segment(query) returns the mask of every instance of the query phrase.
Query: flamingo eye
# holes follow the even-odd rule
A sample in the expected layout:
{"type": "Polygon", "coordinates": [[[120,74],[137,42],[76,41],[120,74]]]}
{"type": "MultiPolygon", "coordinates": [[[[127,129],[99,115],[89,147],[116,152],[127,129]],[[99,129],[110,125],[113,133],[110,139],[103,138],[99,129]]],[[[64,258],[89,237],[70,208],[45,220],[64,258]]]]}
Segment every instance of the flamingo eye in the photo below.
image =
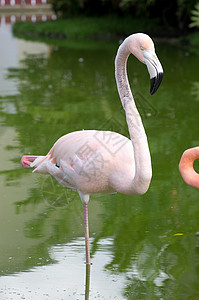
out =
{"type": "Polygon", "coordinates": [[[141,50],[144,51],[145,49],[145,47],[143,46],[141,46],[141,50]]]}

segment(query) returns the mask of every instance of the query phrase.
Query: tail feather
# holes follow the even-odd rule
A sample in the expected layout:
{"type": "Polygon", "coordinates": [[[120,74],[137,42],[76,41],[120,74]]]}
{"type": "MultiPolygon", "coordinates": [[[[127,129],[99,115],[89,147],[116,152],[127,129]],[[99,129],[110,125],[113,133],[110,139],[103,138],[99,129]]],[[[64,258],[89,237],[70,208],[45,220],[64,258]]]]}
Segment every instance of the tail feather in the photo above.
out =
{"type": "Polygon", "coordinates": [[[31,167],[32,167],[35,169],[31,172],[36,173],[48,174],[48,172],[47,165],[46,165],[50,158],[50,155],[49,154],[45,156],[39,156],[31,163],[31,167]]]}
{"type": "Polygon", "coordinates": [[[45,156],[37,156],[37,157],[34,161],[30,163],[30,167],[33,168],[37,168],[42,161],[44,160],[45,156]]]}

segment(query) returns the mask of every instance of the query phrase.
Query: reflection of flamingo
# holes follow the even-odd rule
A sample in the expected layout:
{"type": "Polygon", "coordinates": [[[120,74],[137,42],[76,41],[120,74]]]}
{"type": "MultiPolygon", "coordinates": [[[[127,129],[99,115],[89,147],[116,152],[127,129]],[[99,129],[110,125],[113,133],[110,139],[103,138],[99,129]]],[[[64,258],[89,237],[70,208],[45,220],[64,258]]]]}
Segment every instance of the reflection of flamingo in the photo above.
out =
{"type": "Polygon", "coordinates": [[[195,172],[194,167],[193,169],[193,164],[196,159],[199,159],[199,147],[195,147],[187,150],[183,152],[179,165],[179,170],[185,182],[189,185],[196,188],[199,188],[199,174],[195,172]]]}
{"type": "Polygon", "coordinates": [[[90,194],[103,192],[106,193],[118,192],[130,195],[137,194],[144,194],[148,189],[152,174],[150,153],[144,128],[130,89],[126,71],[126,63],[130,53],[136,56],[142,63],[146,64],[150,75],[151,83],[151,89],[150,93],[154,94],[158,88],[162,80],[163,72],[161,65],[155,53],[154,45],[150,37],[142,33],[138,33],[130,36],[124,40],[118,51],[115,61],[115,74],[118,90],[122,104],[126,114],[126,119],[131,140],[115,132],[89,130],[73,132],[61,137],[53,146],[46,156],[23,156],[21,160],[23,167],[28,168],[34,168],[33,172],[46,173],[50,174],[56,178],[62,185],[70,188],[78,192],[82,200],[84,208],[85,237],[86,243],[86,263],[90,265],[89,235],[88,226],[88,215],[87,206],[90,194]]]}

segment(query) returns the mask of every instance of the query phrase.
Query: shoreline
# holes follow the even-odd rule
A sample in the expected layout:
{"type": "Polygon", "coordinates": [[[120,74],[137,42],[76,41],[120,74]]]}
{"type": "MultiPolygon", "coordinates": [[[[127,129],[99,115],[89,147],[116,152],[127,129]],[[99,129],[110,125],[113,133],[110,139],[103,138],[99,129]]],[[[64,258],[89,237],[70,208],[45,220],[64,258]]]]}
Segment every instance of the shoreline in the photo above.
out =
{"type": "Polygon", "coordinates": [[[156,24],[152,24],[152,26],[148,26],[147,20],[139,20],[127,18],[117,18],[119,17],[109,15],[103,18],[93,17],[88,18],[84,17],[63,19],[58,19],[46,22],[33,22],[35,23],[27,22],[22,23],[20,22],[13,23],[13,31],[16,37],[38,40],[43,40],[50,44],[55,42],[55,40],[61,42],[61,40],[65,43],[73,43],[78,41],[81,43],[87,41],[117,41],[124,38],[133,32],[145,32],[157,40],[175,45],[180,44],[186,47],[186,45],[190,44],[198,46],[198,42],[190,39],[192,32],[179,32],[174,30],[168,31],[164,28],[157,28],[156,24]]]}

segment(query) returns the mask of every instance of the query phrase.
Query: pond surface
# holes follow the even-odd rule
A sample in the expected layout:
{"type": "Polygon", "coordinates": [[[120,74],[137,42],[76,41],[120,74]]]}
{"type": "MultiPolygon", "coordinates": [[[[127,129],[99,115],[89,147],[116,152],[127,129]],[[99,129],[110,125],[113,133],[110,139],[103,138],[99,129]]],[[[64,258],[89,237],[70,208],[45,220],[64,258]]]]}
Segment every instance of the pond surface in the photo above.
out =
{"type": "MultiPolygon", "coordinates": [[[[114,76],[114,58],[119,43],[85,43],[84,47],[76,46],[61,47],[16,39],[12,35],[9,25],[0,27],[0,169],[1,200],[0,207],[0,299],[57,299],[88,299],[88,291],[85,287],[86,279],[83,215],[82,202],[76,193],[61,186],[51,177],[32,173],[22,168],[19,160],[23,154],[46,154],[54,142],[62,135],[72,131],[84,129],[96,129],[113,130],[128,136],[124,113],[117,93],[114,76]]],[[[199,56],[182,47],[161,43],[156,41],[156,50],[165,72],[161,87],[153,97],[149,95],[150,83],[146,67],[132,57],[128,61],[129,77],[136,100],[147,134],[152,158],[153,178],[148,192],[142,196],[128,196],[120,194],[108,194],[93,195],[89,203],[89,219],[91,252],[90,299],[163,299],[167,300],[180,299],[199,299],[199,191],[186,185],[178,172],[178,165],[181,154],[186,149],[199,144],[198,125],[199,87],[198,64],[199,56]]]]}

